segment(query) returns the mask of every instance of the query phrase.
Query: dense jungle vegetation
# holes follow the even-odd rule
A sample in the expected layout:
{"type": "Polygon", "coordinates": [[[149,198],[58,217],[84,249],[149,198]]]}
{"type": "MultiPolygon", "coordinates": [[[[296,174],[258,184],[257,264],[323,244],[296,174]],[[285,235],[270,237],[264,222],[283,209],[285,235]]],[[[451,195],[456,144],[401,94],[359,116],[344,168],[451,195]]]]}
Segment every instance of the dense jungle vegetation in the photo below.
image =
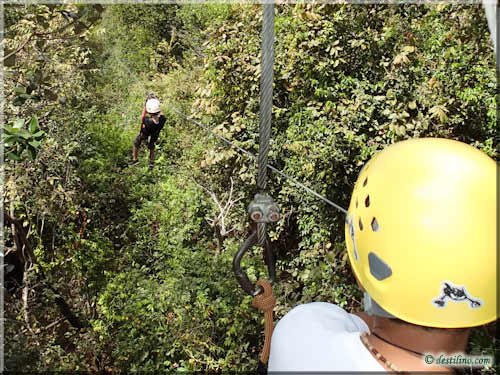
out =
{"type": "MultiPolygon", "coordinates": [[[[5,5],[4,76],[5,91],[4,174],[5,369],[31,371],[194,371],[255,370],[261,341],[262,317],[235,281],[231,266],[232,257],[249,232],[246,209],[255,191],[256,165],[173,111],[185,112],[252,153],[258,152],[258,129],[261,9],[258,5],[61,5],[5,5]],[[132,142],[138,131],[145,95],[153,91],[159,96],[168,122],[161,135],[154,170],[148,170],[146,150],[141,151],[139,165],[130,166],[132,142]]],[[[269,162],[346,208],[360,166],[386,145],[406,138],[438,136],[466,141],[497,159],[495,76],[494,55],[483,10],[480,6],[436,5],[289,5],[276,6],[276,49],[272,141],[269,162]]],[[[360,308],[361,297],[349,269],[344,243],[344,217],[338,212],[277,175],[270,174],[269,191],[281,206],[282,218],[270,233],[277,258],[277,319],[297,304],[313,301],[331,301],[351,311],[360,308]]],[[[494,326],[477,328],[468,350],[491,355],[495,347],[494,326]]],[[[243,263],[251,278],[266,277],[266,270],[258,248],[243,263]]]]}

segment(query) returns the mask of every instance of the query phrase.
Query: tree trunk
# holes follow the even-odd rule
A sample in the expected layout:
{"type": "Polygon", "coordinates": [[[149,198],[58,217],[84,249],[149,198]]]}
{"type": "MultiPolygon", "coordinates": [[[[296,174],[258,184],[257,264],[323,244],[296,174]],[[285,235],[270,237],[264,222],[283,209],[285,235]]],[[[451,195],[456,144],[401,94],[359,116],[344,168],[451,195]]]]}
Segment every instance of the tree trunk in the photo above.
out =
{"type": "Polygon", "coordinates": [[[43,284],[54,293],[55,298],[54,301],[61,313],[65,318],[74,328],[81,329],[89,326],[88,322],[82,320],[73,312],[71,307],[51,284],[45,275],[43,268],[36,258],[29,242],[27,239],[25,230],[19,221],[8,214],[4,211],[4,222],[12,227],[12,233],[16,247],[16,251],[21,255],[24,264],[27,262],[38,265],[43,284]]]}

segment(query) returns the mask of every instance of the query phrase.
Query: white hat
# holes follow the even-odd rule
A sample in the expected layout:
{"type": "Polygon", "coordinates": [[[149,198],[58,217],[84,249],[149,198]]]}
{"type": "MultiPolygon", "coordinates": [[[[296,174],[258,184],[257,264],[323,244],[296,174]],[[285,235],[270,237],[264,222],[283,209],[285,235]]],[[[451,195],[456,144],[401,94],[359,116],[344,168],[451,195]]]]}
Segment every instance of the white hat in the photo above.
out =
{"type": "Polygon", "coordinates": [[[158,99],[152,98],[154,99],[148,99],[146,103],[146,111],[151,114],[157,113],[160,112],[160,103],[158,99]]]}

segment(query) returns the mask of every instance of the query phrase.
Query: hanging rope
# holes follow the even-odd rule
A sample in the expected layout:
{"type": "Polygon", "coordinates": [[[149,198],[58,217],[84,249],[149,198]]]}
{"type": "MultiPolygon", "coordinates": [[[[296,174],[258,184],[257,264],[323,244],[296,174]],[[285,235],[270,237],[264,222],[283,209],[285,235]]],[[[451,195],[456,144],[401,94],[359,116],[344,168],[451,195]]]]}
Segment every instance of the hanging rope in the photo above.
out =
{"type": "Polygon", "coordinates": [[[259,359],[262,364],[267,364],[269,357],[270,353],[270,349],[271,339],[273,331],[274,326],[273,321],[273,310],[276,303],[276,298],[273,293],[271,284],[269,282],[262,280],[258,280],[257,285],[264,289],[262,293],[254,297],[252,304],[252,306],[264,312],[264,322],[265,326],[264,333],[265,338],[264,343],[259,359]]]}

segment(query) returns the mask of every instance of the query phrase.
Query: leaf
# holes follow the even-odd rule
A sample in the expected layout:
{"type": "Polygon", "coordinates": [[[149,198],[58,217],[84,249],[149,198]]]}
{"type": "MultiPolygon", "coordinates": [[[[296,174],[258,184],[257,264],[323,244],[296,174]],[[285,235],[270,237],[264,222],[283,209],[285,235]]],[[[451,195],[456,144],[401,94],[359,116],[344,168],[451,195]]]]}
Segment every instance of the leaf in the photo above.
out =
{"type": "Polygon", "coordinates": [[[41,142],[40,141],[32,140],[34,141],[29,141],[28,144],[35,148],[38,148],[40,146],[41,142]]]}
{"type": "Polygon", "coordinates": [[[416,50],[415,46],[407,46],[403,47],[403,52],[408,53],[416,52],[414,51],[416,50]]]}
{"type": "Polygon", "coordinates": [[[27,140],[32,138],[32,136],[27,130],[23,129],[19,129],[18,133],[16,134],[20,137],[27,140]]]}
{"type": "Polygon", "coordinates": [[[19,118],[14,121],[13,128],[18,129],[22,128],[24,125],[25,121],[22,119],[19,118]]]}
{"type": "Polygon", "coordinates": [[[7,152],[5,156],[7,159],[17,161],[21,160],[21,159],[18,155],[13,152],[7,152]]]}
{"type": "Polygon", "coordinates": [[[39,130],[39,131],[31,135],[35,138],[40,138],[45,135],[45,132],[43,130],[39,130]]]}
{"type": "Polygon", "coordinates": [[[14,128],[10,126],[6,125],[4,128],[4,134],[6,134],[10,136],[16,135],[18,133],[19,129],[14,128]]]}
{"type": "Polygon", "coordinates": [[[19,106],[18,107],[23,105],[25,101],[26,100],[19,97],[16,97],[13,102],[14,107],[15,106],[19,106]]]}
{"type": "Polygon", "coordinates": [[[29,145],[26,149],[27,152],[30,159],[33,160],[36,158],[37,151],[31,147],[29,145]]]}
{"type": "Polygon", "coordinates": [[[448,111],[445,106],[441,105],[436,105],[429,110],[430,115],[431,113],[431,118],[436,118],[440,121],[438,122],[444,123],[448,118],[447,114],[446,114],[448,111]]]}
{"type": "Polygon", "coordinates": [[[29,126],[29,130],[32,134],[33,133],[39,128],[39,124],[38,119],[36,116],[33,116],[30,121],[29,126]]]}
{"type": "Polygon", "coordinates": [[[14,143],[19,138],[16,135],[12,134],[7,134],[9,135],[4,135],[3,139],[4,143],[5,144],[10,143],[14,143]]]}
{"type": "Polygon", "coordinates": [[[403,52],[399,54],[394,58],[393,63],[395,65],[401,65],[409,62],[409,60],[407,56],[407,53],[403,52]]]}
{"type": "Polygon", "coordinates": [[[20,86],[18,86],[14,88],[14,93],[19,96],[23,94],[26,94],[26,87],[20,86]]]}

